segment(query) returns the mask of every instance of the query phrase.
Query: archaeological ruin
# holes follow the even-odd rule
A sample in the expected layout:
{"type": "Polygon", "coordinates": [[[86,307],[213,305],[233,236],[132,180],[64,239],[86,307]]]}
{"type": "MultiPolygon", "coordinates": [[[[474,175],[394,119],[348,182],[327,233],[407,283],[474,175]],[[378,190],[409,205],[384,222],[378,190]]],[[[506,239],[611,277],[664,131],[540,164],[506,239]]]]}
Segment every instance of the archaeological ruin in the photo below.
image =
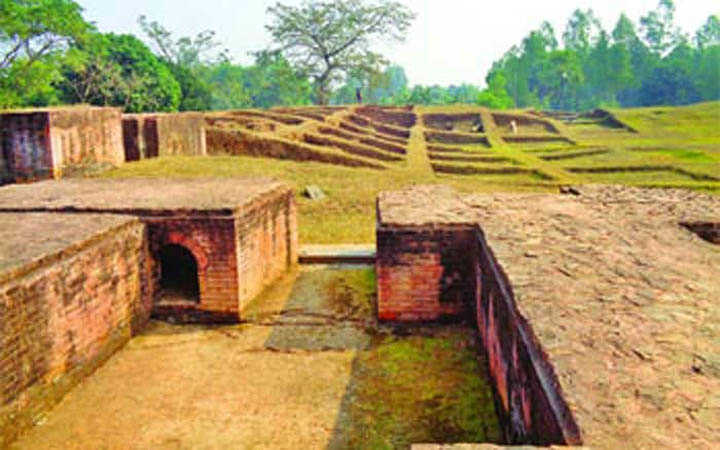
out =
{"type": "MultiPolygon", "coordinates": [[[[421,114],[414,108],[355,107],[302,107],[208,113],[123,115],[115,108],[76,107],[0,113],[0,206],[0,447],[8,446],[32,428],[70,392],[142,331],[152,318],[179,324],[247,324],[248,306],[294,271],[300,260],[296,192],[286,183],[266,178],[81,178],[85,170],[164,156],[246,155],[381,170],[403,167],[421,151],[426,176],[525,176],[545,182],[559,178],[552,161],[604,155],[611,150],[591,148],[562,153],[575,140],[560,123],[543,115],[495,113],[481,107],[474,112],[421,114]],[[537,167],[521,167],[522,145],[557,145],[537,159],[537,167]],[[509,131],[511,121],[520,127],[518,135],[509,131]]],[[[720,295],[720,198],[687,189],[656,189],[603,185],[553,186],[553,193],[462,193],[441,183],[385,191],[376,197],[376,252],[355,249],[343,255],[309,252],[302,263],[374,263],[373,319],[411,333],[420,324],[466,323],[472,326],[474,351],[483,358],[503,445],[708,448],[720,438],[716,424],[718,402],[706,392],[720,392],[720,362],[717,358],[718,299],[720,295]]],[[[355,337],[372,327],[349,313],[342,317],[343,332],[355,337]]],[[[339,349],[324,341],[318,351],[332,353],[339,349]]],[[[315,310],[311,319],[339,320],[315,310]]],[[[285,306],[281,313],[292,316],[298,312],[285,306]]],[[[689,183],[707,179],[698,173],[689,183]]],[[[269,318],[261,327],[278,325],[269,318]]]]}

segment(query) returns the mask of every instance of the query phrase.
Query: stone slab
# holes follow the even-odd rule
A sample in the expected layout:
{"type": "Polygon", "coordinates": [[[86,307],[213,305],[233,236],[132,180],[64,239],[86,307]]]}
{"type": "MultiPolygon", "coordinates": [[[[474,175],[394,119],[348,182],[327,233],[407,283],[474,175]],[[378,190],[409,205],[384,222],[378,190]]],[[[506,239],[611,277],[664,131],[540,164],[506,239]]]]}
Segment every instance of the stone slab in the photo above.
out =
{"type": "Polygon", "coordinates": [[[73,211],[106,212],[157,215],[195,214],[232,215],[265,196],[271,196],[283,191],[288,192],[290,188],[284,184],[270,179],[256,178],[202,179],[136,179],[73,179],[35,183],[31,185],[23,184],[6,186],[0,189],[0,211],[73,211]]]}

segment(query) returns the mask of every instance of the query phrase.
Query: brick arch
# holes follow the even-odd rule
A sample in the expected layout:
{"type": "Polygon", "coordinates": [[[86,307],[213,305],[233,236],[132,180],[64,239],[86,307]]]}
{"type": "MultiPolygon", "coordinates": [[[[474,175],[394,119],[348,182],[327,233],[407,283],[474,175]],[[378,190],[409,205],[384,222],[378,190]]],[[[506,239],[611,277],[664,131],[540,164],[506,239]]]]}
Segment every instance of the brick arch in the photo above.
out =
{"type": "Polygon", "coordinates": [[[179,232],[170,232],[165,240],[165,244],[175,244],[180,245],[188,249],[192,253],[196,260],[199,271],[204,271],[208,265],[208,258],[204,249],[193,239],[179,232]]]}

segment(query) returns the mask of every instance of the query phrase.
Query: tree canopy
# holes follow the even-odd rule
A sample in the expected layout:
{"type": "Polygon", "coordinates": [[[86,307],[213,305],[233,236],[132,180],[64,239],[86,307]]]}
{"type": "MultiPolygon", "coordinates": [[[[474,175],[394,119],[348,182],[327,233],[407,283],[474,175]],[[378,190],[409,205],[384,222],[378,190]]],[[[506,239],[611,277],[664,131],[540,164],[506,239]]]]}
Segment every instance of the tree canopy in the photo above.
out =
{"type": "Polygon", "coordinates": [[[267,9],[272,22],[266,27],[275,42],[277,50],[303,74],[311,79],[315,86],[316,101],[321,104],[328,104],[333,84],[342,82],[349,75],[377,73],[387,62],[381,54],[371,50],[372,45],[381,38],[383,42],[402,41],[415,16],[407,7],[398,2],[383,0],[373,4],[358,0],[339,1],[306,1],[299,7],[278,4],[267,9]]]}

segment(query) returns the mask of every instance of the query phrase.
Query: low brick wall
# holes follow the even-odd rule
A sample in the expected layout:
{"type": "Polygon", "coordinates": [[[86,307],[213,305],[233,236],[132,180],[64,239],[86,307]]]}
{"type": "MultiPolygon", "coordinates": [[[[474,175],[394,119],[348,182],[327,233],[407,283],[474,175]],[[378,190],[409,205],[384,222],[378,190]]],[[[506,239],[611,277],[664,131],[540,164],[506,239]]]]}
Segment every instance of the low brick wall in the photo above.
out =
{"type": "Polygon", "coordinates": [[[0,166],[0,178],[5,182],[22,182],[61,177],[68,173],[99,165],[118,166],[124,162],[124,157],[120,119],[120,110],[114,108],[94,107],[69,107],[28,110],[21,110],[0,114],[0,145],[2,156],[0,166]]]}
{"type": "Polygon", "coordinates": [[[556,376],[527,322],[519,313],[515,305],[512,288],[477,225],[423,226],[378,225],[377,250],[378,316],[380,320],[405,322],[432,321],[472,316],[474,312],[484,351],[489,362],[488,368],[496,396],[496,406],[507,443],[544,445],[559,444],[581,444],[580,432],[560,391],[556,376]]]}
{"type": "Polygon", "coordinates": [[[475,244],[472,231],[469,227],[409,227],[380,225],[377,230],[377,246],[376,269],[378,288],[378,316],[380,320],[395,321],[433,321],[457,318],[467,315],[469,303],[475,289],[472,267],[474,254],[471,250],[475,244]]]}
{"type": "Polygon", "coordinates": [[[237,248],[237,265],[239,285],[239,301],[237,306],[241,316],[245,305],[290,268],[298,262],[298,252],[297,208],[294,193],[288,190],[279,195],[261,198],[248,205],[235,217],[235,241],[237,248]]]}
{"type": "Polygon", "coordinates": [[[189,156],[202,156],[207,155],[204,123],[205,119],[203,113],[186,112],[188,113],[172,113],[126,114],[122,116],[123,128],[123,137],[126,161],[135,161],[160,156],[184,155],[189,156]]]}
{"type": "Polygon", "coordinates": [[[116,350],[129,340],[133,333],[144,325],[149,315],[150,305],[145,274],[147,243],[143,225],[135,219],[128,218],[117,225],[106,229],[88,239],[0,274],[0,449],[8,444],[24,429],[35,423],[75,385],[99,366],[116,350]]]}
{"type": "Polygon", "coordinates": [[[477,323],[488,362],[489,373],[494,387],[497,410],[507,443],[518,444],[551,445],[555,444],[580,445],[582,441],[579,429],[562,395],[556,375],[527,321],[518,311],[511,286],[502,268],[496,260],[479,227],[474,230],[477,242],[474,266],[476,290],[474,297],[477,323]]]}

